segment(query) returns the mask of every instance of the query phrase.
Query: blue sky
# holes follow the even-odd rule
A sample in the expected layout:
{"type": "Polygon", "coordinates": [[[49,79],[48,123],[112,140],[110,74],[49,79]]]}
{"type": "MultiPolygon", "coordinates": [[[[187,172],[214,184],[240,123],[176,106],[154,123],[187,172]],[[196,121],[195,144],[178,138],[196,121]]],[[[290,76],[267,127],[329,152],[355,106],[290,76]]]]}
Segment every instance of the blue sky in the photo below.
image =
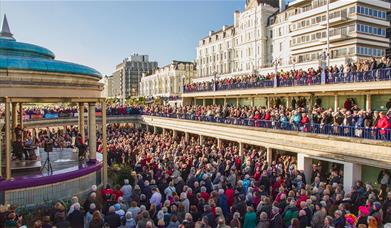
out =
{"type": "Polygon", "coordinates": [[[179,0],[175,1],[161,0],[152,1],[146,0],[139,1],[0,1],[1,13],[6,13],[14,37],[19,41],[37,44],[52,50],[56,55],[57,59],[81,63],[95,68],[103,74],[110,75],[114,70],[116,65],[132,53],[149,54],[151,59],[159,62],[159,66],[167,64],[173,59],[192,61],[196,55],[196,47],[199,39],[207,35],[209,30],[218,30],[225,24],[233,24],[233,12],[238,9],[243,10],[245,0],[179,0]]]}

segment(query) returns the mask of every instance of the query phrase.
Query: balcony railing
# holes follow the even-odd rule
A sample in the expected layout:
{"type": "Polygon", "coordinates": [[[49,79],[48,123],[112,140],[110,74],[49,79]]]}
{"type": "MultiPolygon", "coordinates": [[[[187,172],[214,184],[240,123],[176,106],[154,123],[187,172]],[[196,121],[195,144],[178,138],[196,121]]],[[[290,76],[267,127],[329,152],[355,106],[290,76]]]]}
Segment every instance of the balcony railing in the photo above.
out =
{"type": "MultiPolygon", "coordinates": [[[[184,86],[184,93],[214,91],[235,90],[242,89],[261,88],[284,87],[303,86],[320,85],[322,80],[321,79],[321,73],[313,76],[304,76],[298,79],[290,78],[284,79],[286,78],[279,77],[275,86],[274,84],[274,80],[267,80],[263,79],[255,82],[244,82],[232,83],[230,84],[206,82],[202,87],[194,86],[196,87],[190,87],[184,86]]],[[[325,80],[325,84],[355,83],[367,82],[380,81],[391,81],[391,68],[383,68],[370,71],[363,72],[335,73],[327,74],[325,80]]]]}
{"type": "Polygon", "coordinates": [[[391,129],[368,128],[351,126],[319,124],[313,123],[304,124],[292,122],[284,121],[259,120],[244,118],[223,118],[203,115],[199,116],[192,114],[182,114],[148,113],[142,113],[146,115],[170,118],[190,120],[234,125],[247,126],[257,128],[261,128],[309,133],[353,138],[364,139],[391,141],[391,129]]]}

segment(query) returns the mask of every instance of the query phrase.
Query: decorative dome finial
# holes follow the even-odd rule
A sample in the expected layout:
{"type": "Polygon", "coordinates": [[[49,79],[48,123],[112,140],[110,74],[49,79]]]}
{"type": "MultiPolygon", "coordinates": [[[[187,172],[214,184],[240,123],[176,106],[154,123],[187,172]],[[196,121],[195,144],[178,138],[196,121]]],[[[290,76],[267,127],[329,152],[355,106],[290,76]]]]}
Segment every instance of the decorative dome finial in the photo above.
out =
{"type": "Polygon", "coordinates": [[[2,28],[0,33],[0,37],[1,37],[14,40],[13,34],[11,33],[8,23],[7,18],[5,13],[4,16],[4,20],[3,18],[2,28]]]}

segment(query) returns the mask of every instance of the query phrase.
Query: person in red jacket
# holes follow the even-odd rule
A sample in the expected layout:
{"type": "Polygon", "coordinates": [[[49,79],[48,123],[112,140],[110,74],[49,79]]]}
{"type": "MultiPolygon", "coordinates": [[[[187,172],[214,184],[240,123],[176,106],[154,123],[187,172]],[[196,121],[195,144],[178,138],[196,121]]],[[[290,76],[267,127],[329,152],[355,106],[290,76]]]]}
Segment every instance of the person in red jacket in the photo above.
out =
{"type": "Polygon", "coordinates": [[[380,112],[379,115],[379,119],[377,123],[376,128],[379,129],[380,137],[383,139],[388,139],[390,136],[390,132],[391,124],[389,118],[386,116],[385,116],[383,112],[380,112]]]}
{"type": "Polygon", "coordinates": [[[304,114],[303,112],[302,117],[300,121],[302,128],[303,126],[303,131],[306,132],[310,129],[307,128],[309,128],[310,120],[307,114],[305,112],[304,114]]]}

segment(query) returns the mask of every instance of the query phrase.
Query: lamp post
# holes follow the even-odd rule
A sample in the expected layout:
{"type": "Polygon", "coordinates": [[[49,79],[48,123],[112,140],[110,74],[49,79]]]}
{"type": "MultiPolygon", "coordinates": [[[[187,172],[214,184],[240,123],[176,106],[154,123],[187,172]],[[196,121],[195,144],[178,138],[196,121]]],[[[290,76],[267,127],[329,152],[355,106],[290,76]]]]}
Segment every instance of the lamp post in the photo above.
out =
{"type": "Polygon", "coordinates": [[[273,64],[275,68],[274,84],[274,87],[277,87],[278,81],[277,75],[278,71],[278,65],[280,64],[281,60],[280,58],[276,58],[273,62],[273,64]]]}
{"type": "Polygon", "coordinates": [[[216,86],[217,86],[216,82],[217,78],[217,73],[215,70],[213,73],[213,84],[214,88],[213,86],[213,91],[216,91],[216,86]]]}

